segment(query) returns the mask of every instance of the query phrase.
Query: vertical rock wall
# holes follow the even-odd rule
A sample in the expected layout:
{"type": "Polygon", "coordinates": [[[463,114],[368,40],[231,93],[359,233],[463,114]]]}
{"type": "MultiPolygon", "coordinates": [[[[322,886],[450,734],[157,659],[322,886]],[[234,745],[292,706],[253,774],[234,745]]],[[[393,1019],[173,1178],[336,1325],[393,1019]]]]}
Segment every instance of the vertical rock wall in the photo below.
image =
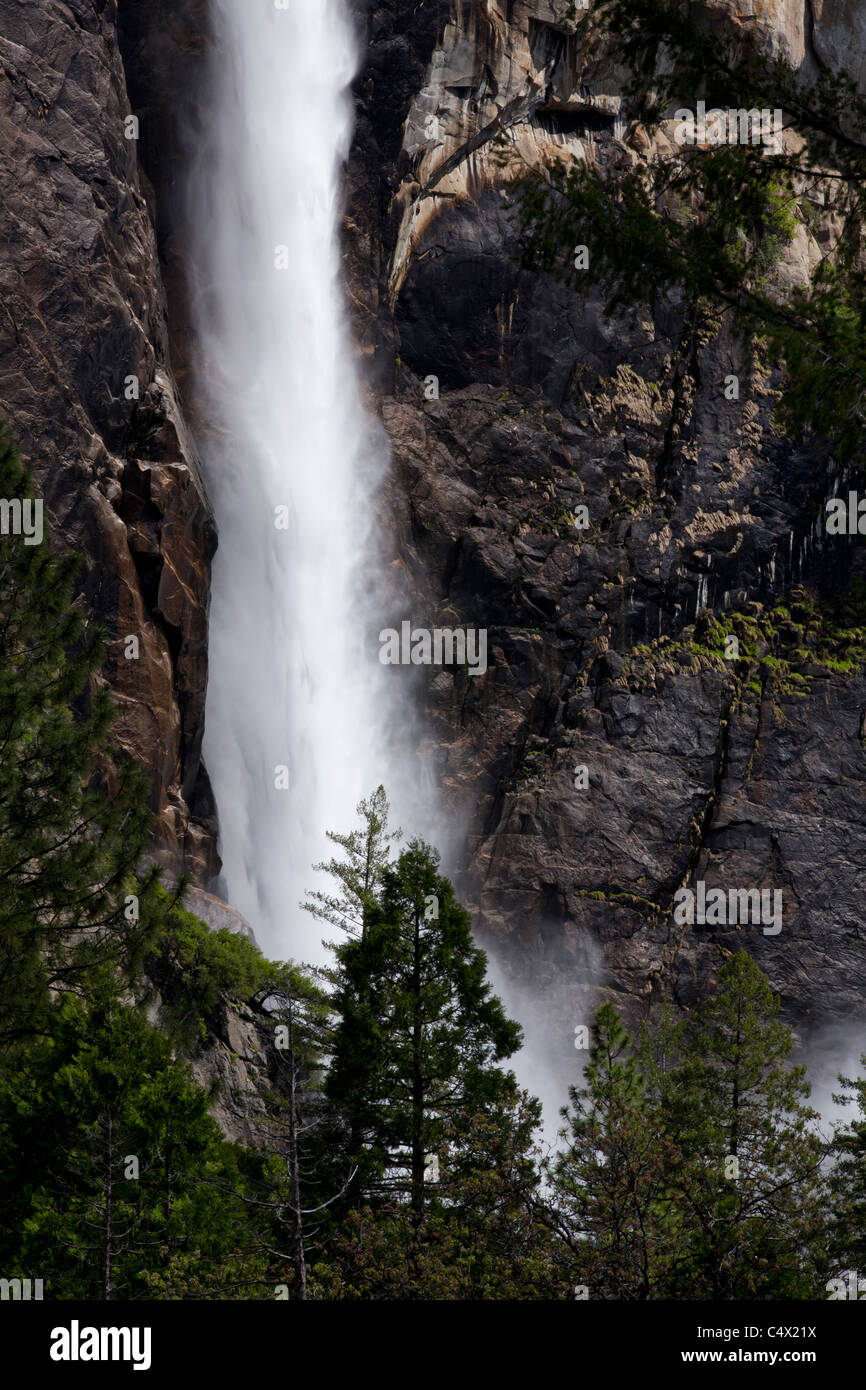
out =
{"type": "MultiPolygon", "coordinates": [[[[781,993],[788,1018],[813,1035],[863,1019],[866,963],[859,893],[866,763],[861,733],[866,702],[862,658],[841,658],[815,618],[816,606],[863,578],[858,546],[824,544],[815,519],[839,478],[817,448],[782,437],[771,420],[772,364],[728,401],[725,377],[743,370],[739,346],[727,333],[692,344],[686,373],[679,373],[684,325],[674,306],[610,323],[597,302],[527,270],[505,183],[513,171],[557,157],[592,159],[615,174],[653,153],[645,132],[629,132],[615,57],[602,51],[580,59],[566,2],[456,1],[452,4],[372,4],[358,15],[367,35],[367,62],[357,84],[360,126],[350,174],[349,281],[393,446],[394,563],[412,587],[415,622],[488,627],[492,661],[484,679],[432,669],[427,684],[431,758],[452,820],[466,831],[461,880],[483,938],[507,964],[513,989],[563,1061],[600,985],[633,1017],[660,991],[688,1006],[711,978],[725,952],[747,943],[781,993]],[[784,926],[777,936],[749,926],[684,930],[672,919],[675,890],[698,881],[783,890],[784,926]],[[747,682],[704,648],[711,614],[741,614],[744,634],[758,630],[759,660],[747,682]],[[589,529],[573,525],[580,505],[589,510],[589,529]],[[791,587],[801,592],[789,611],[779,601],[791,587]],[[578,789],[577,767],[588,769],[589,790],[578,789]],[[424,398],[434,376],[440,398],[424,398]]],[[[720,3],[709,6],[728,27],[749,24],[809,77],[821,63],[846,63],[857,79],[864,73],[866,14],[857,3],[720,3]]],[[[831,235],[805,194],[785,272],[794,282],[825,249],[831,235]]]]}
{"type": "Polygon", "coordinates": [[[136,142],[126,138],[131,107],[117,37],[116,5],[83,0],[2,0],[0,7],[0,224],[3,246],[0,328],[0,411],[11,426],[46,500],[51,544],[74,549],[83,555],[82,595],[89,612],[107,630],[109,656],[103,675],[118,697],[118,739],[148,768],[158,823],[157,853],[164,862],[205,881],[216,867],[214,812],[200,753],[206,676],[209,567],[216,540],[211,514],[181,410],[169,357],[165,296],[136,142]],[[139,639],[138,659],[126,659],[126,636],[139,639]]]}

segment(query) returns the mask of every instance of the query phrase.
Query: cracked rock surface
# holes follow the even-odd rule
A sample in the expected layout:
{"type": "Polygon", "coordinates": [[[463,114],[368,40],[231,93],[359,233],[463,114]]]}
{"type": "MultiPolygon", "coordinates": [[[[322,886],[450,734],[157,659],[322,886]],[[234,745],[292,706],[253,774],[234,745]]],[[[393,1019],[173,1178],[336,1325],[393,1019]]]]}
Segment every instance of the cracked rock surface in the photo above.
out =
{"type": "MultiPolygon", "coordinates": [[[[515,169],[557,156],[589,158],[615,169],[648,155],[649,141],[630,143],[614,61],[600,52],[581,69],[564,4],[484,2],[473,6],[374,5],[365,14],[368,59],[357,81],[359,124],[350,177],[347,249],[352,304],[393,450],[390,490],[396,562],[410,587],[417,624],[487,627],[490,667],[483,679],[443,670],[426,673],[430,758],[453,821],[465,830],[459,879],[486,944],[550,1057],[573,1058],[572,1034],[604,987],[632,1021],[661,993],[688,1007],[710,981],[725,953],[746,943],[766,971],[803,1043],[863,1025],[866,1014],[864,931],[859,892],[866,849],[862,561],[858,542],[822,534],[824,499],[851,484],[813,443],[785,438],[772,423],[773,363],[749,376],[730,333],[691,339],[676,305],[611,323],[596,300],[522,268],[519,234],[504,182],[515,169]],[[758,924],[682,926],[673,921],[674,892],[702,880],[708,887],[781,889],[784,926],[775,936],[758,924]],[[741,655],[725,658],[728,637],[736,637],[741,655]]],[[[753,4],[764,43],[810,74],[822,63],[844,63],[862,79],[866,14],[854,3],[753,4]]],[[[801,224],[783,271],[791,283],[801,278],[830,234],[803,198],[801,224]]],[[[721,23],[737,23],[738,5],[711,5],[721,23]]]]}
{"type": "Polygon", "coordinates": [[[207,881],[216,866],[214,806],[200,754],[207,666],[207,608],[215,529],[180,406],[169,359],[165,299],[154,232],[139,171],[136,141],[126,138],[130,104],[116,30],[116,7],[87,0],[1,0],[0,15],[0,229],[3,243],[0,327],[0,412],[11,426],[46,503],[49,543],[83,555],[82,593],[89,612],[106,630],[109,657],[103,675],[118,696],[118,740],[148,769],[158,824],[156,854],[165,864],[207,881]],[[139,656],[129,659],[124,638],[138,636],[139,656]]]}

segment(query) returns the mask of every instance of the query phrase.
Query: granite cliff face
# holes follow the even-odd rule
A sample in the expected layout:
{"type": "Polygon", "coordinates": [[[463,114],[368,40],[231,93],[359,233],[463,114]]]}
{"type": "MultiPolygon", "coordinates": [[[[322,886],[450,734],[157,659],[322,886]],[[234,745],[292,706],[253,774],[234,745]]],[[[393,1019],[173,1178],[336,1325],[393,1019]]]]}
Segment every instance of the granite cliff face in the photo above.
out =
{"type": "MultiPolygon", "coordinates": [[[[521,267],[519,236],[504,184],[515,167],[571,153],[623,168],[651,151],[644,132],[630,132],[615,63],[602,51],[581,64],[565,0],[355,1],[365,58],[356,82],[357,132],[348,174],[346,277],[359,351],[393,446],[385,519],[394,562],[416,623],[487,627],[491,667],[482,679],[431,671],[424,693],[431,757],[451,821],[464,829],[456,870],[484,942],[495,947],[518,993],[542,1003],[548,1048],[565,1056],[600,984],[633,1016],[661,991],[688,1006],[729,949],[747,941],[805,1039],[864,1019],[864,942],[857,870],[866,849],[866,677],[855,629],[866,617],[826,607],[862,574],[859,546],[822,538],[816,524],[825,497],[844,482],[809,441],[786,441],[771,423],[773,366],[750,380],[731,339],[690,340],[675,309],[610,324],[597,303],[521,267]],[[698,883],[783,891],[783,929],[686,927],[673,922],[673,893],[698,883]],[[711,615],[723,616],[751,659],[725,661],[711,615]],[[742,374],[740,399],[726,399],[725,377],[742,374]],[[439,399],[424,398],[429,377],[438,378],[439,399]]],[[[162,855],[207,886],[215,869],[214,812],[200,758],[212,522],[183,413],[201,431],[186,377],[193,356],[183,272],[187,212],[177,191],[185,145],[206,115],[196,100],[208,35],[208,0],[0,1],[4,87],[0,116],[5,258],[0,352],[0,400],[43,484],[59,541],[85,553],[85,599],[114,639],[106,675],[121,699],[123,737],[152,770],[162,855]],[[124,661],[123,636],[141,634],[140,661],[124,661]],[[125,140],[126,115],[141,118],[140,141],[125,140]],[[140,400],[123,399],[128,375],[140,377],[140,400]]],[[[855,0],[754,0],[748,8],[766,42],[812,75],[822,62],[866,72],[866,17],[855,0]]],[[[804,192],[801,227],[786,268],[794,281],[832,236],[804,192]]],[[[736,0],[709,5],[721,25],[743,21],[736,0]]]]}
{"type": "MultiPolygon", "coordinates": [[[[730,337],[689,341],[676,311],[607,323],[595,302],[521,268],[521,245],[503,182],[517,168],[572,154],[622,168],[651,152],[644,131],[629,132],[615,62],[602,51],[581,64],[565,4],[485,1],[476,5],[374,5],[367,17],[368,61],[358,81],[359,116],[349,220],[352,292],[392,441],[396,560],[413,591],[415,622],[488,627],[493,661],[484,679],[434,675],[428,686],[432,755],[452,813],[465,815],[467,848],[460,885],[478,909],[478,930],[507,966],[515,996],[542,1002],[527,1011],[550,1053],[568,1056],[573,1025],[587,1018],[586,988],[603,983],[633,1019],[647,998],[664,991],[688,1006],[729,949],[747,942],[781,994],[787,1015],[813,1043],[864,1015],[864,939],[859,893],[866,756],[862,739],[866,684],[842,622],[816,616],[824,597],[846,590],[861,572],[859,547],[821,537],[815,520],[840,480],[819,450],[781,437],[770,421],[773,363],[750,381],[730,337]],[[683,927],[672,920],[674,892],[702,880],[713,886],[782,890],[784,927],[776,936],[756,927],[683,927]],[[755,656],[738,664],[717,655],[714,612],[755,656]],[[725,379],[742,372],[740,400],[726,400],[725,379]],[[588,529],[572,524],[581,504],[588,510],[588,529]],[[436,376],[439,400],[424,388],[436,376]]],[[[749,6],[765,42],[811,76],[820,63],[843,64],[862,78],[866,19],[856,4],[782,3],[749,6]]],[[[832,236],[804,194],[799,230],[785,272],[795,282],[832,236]]],[[[741,6],[712,5],[719,24],[739,23],[741,6]]]]}
{"type": "Polygon", "coordinates": [[[118,697],[118,737],[149,769],[158,824],[157,857],[175,869],[185,866],[203,882],[216,868],[214,808],[200,757],[206,677],[209,568],[216,536],[169,361],[166,304],[151,213],[139,164],[124,69],[118,44],[116,6],[90,0],[4,0],[0,10],[0,223],[4,248],[0,326],[0,411],[12,426],[46,500],[51,541],[83,555],[82,595],[88,610],[107,632],[109,658],[103,675],[118,697]],[[129,634],[138,638],[138,656],[127,656],[129,634]]]}

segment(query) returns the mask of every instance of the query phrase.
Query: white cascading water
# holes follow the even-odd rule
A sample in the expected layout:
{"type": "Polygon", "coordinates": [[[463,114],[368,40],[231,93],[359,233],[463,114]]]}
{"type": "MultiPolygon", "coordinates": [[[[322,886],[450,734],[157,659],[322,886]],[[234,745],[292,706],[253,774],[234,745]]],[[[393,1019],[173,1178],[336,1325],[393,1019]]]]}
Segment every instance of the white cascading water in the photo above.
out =
{"type": "MultiPolygon", "coordinates": [[[[392,824],[423,834],[444,851],[445,869],[462,832],[441,822],[434,779],[420,751],[426,743],[413,719],[405,668],[382,667],[378,659],[384,561],[376,551],[374,511],[389,446],[361,404],[343,298],[339,244],[342,172],[352,133],[351,81],[359,61],[345,0],[290,0],[290,9],[277,10],[273,0],[212,0],[216,28],[208,129],[196,148],[191,182],[195,318],[202,356],[199,373],[213,428],[203,442],[204,468],[221,538],[214,564],[204,758],[217,796],[225,897],[250,920],[264,949],[272,956],[319,960],[321,929],[298,905],[308,887],[322,887],[310,866],[332,853],[323,831],[356,826],[355,804],[383,781],[392,804],[392,824]],[[274,767],[289,767],[289,790],[274,788],[274,767]],[[289,507],[289,530],[274,527],[274,507],[289,507]],[[276,247],[284,247],[287,269],[275,269],[276,247]]],[[[542,1006],[507,978],[491,956],[491,973],[526,1027],[526,1047],[514,1061],[520,1080],[544,1098],[550,1142],[554,1142],[562,1093],[553,1086],[563,1063],[550,1052],[542,1006]]]]}
{"type": "Polygon", "coordinates": [[[210,419],[201,452],[220,537],[213,573],[208,694],[204,754],[219,809],[224,894],[251,921],[266,952],[318,960],[320,931],[298,903],[317,882],[310,865],[331,853],[323,831],[355,828],[355,804],[382,780],[398,805],[407,768],[399,747],[400,673],[378,665],[378,579],[383,567],[374,549],[373,514],[388,444],[361,404],[343,299],[339,240],[342,172],[352,133],[351,81],[357,64],[355,40],[343,0],[304,0],[279,10],[273,0],[214,0],[215,34],[209,126],[196,154],[192,188],[194,318],[202,349],[199,376],[210,419]]]}

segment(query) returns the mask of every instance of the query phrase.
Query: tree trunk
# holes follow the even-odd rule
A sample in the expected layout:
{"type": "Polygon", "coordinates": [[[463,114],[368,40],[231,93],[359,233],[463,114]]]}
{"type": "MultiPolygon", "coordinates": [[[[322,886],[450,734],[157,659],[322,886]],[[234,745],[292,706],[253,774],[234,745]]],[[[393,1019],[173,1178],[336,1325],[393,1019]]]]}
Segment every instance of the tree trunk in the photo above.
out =
{"type": "Polygon", "coordinates": [[[173,1241],[171,1231],[171,1219],[173,1208],[173,1184],[172,1180],[173,1174],[171,1163],[171,1146],[168,1144],[164,1162],[164,1181],[165,1185],[164,1216],[166,1232],[166,1239],[167,1259],[171,1259],[173,1252],[173,1241]]]}
{"type": "Polygon", "coordinates": [[[420,917],[416,907],[413,952],[413,975],[412,979],[413,999],[412,1058],[412,1150],[411,1203],[413,1224],[416,1230],[420,1226],[424,1212],[424,1178],[425,1172],[424,1127],[423,1054],[422,1048],[423,1038],[421,971],[420,917]]]}
{"type": "Polygon", "coordinates": [[[297,1113],[296,1106],[296,1091],[297,1073],[294,1046],[294,1016],[292,1005],[289,1016],[290,1101],[289,1114],[289,1147],[290,1203],[292,1215],[292,1249],[297,1297],[302,1300],[307,1299],[307,1282],[300,1189],[297,1113]]]}

